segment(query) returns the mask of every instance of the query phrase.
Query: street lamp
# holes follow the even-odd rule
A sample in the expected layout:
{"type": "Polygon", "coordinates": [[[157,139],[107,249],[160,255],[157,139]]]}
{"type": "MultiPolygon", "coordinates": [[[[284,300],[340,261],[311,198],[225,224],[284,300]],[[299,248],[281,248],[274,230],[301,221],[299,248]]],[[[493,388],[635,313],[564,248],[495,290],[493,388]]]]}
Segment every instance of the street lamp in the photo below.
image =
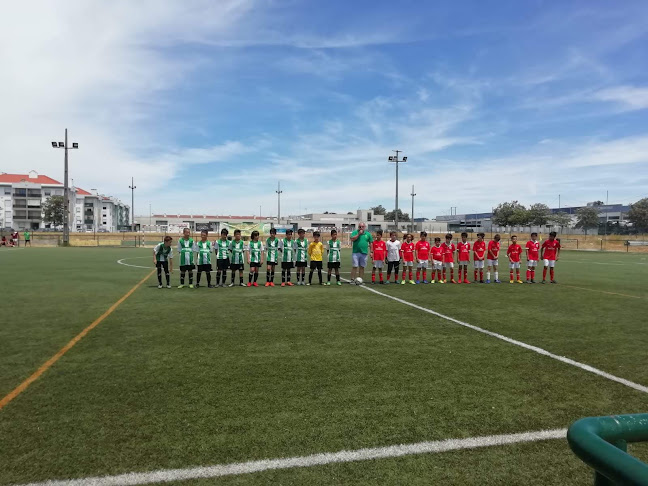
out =
{"type": "Polygon", "coordinates": [[[275,192],[277,193],[278,197],[278,212],[277,223],[279,226],[280,222],[280,201],[281,195],[283,191],[280,188],[280,181],[278,181],[278,188],[275,192]]]}
{"type": "Polygon", "coordinates": [[[400,163],[407,162],[407,157],[402,157],[402,159],[399,159],[399,154],[403,151],[397,150],[393,150],[396,154],[396,156],[389,156],[388,159],[389,162],[394,162],[396,165],[396,177],[395,200],[395,211],[394,209],[396,231],[398,231],[398,164],[400,163]]]}
{"type": "Polygon", "coordinates": [[[68,141],[68,131],[66,127],[65,132],[65,142],[51,142],[53,148],[64,148],[64,216],[63,239],[64,246],[69,245],[69,198],[68,175],[68,149],[78,149],[79,147],[78,143],[73,143],[70,148],[68,141]]]}
{"type": "Polygon", "coordinates": [[[129,189],[131,189],[132,195],[131,216],[131,228],[132,232],[135,232],[134,210],[134,192],[135,188],[133,176],[131,180],[131,186],[130,184],[129,189]]]}
{"type": "Polygon", "coordinates": [[[414,191],[414,185],[412,185],[412,191],[410,195],[411,195],[412,199],[412,203],[411,222],[411,227],[410,232],[413,233],[415,229],[414,226],[414,198],[416,195],[416,193],[414,191]]]}

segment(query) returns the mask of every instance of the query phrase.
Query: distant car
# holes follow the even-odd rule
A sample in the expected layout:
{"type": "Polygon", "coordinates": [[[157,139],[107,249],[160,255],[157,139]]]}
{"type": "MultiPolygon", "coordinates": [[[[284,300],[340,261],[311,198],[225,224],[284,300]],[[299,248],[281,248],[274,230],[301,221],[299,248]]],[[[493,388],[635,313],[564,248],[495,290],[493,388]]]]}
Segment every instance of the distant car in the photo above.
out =
{"type": "Polygon", "coordinates": [[[102,233],[106,233],[110,232],[108,230],[104,228],[101,228],[97,230],[97,232],[102,233]]]}

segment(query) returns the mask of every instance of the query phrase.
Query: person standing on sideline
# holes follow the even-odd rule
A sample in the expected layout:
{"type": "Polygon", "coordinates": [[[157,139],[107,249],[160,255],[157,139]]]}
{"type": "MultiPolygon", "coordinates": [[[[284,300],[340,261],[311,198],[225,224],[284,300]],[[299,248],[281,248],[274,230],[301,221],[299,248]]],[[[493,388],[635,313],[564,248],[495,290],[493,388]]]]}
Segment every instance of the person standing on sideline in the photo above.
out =
{"type": "Polygon", "coordinates": [[[28,229],[25,229],[24,233],[23,234],[25,242],[25,248],[28,244],[31,248],[31,235],[28,229]]]}
{"type": "Polygon", "coordinates": [[[400,262],[400,258],[401,242],[397,238],[397,233],[394,231],[390,231],[390,240],[386,242],[387,250],[387,277],[386,284],[390,284],[390,278],[392,270],[394,271],[394,283],[398,283],[398,278],[400,262]]]}
{"type": "Polygon", "coordinates": [[[358,230],[352,231],[350,239],[353,244],[352,249],[352,266],[350,283],[353,284],[357,275],[364,280],[364,272],[367,261],[367,256],[369,252],[369,246],[373,241],[371,234],[366,232],[366,225],[363,221],[358,223],[358,230]]]}

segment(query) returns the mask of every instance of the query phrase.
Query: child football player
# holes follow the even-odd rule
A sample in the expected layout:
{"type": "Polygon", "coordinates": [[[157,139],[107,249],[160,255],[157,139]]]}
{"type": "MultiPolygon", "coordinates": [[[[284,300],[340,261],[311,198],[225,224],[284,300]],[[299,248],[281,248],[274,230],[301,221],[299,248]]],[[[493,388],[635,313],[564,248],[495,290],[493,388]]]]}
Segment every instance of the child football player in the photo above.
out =
{"type": "Polygon", "coordinates": [[[281,265],[282,271],[282,281],[281,286],[295,286],[291,281],[291,270],[294,264],[294,241],[292,240],[293,234],[293,230],[289,229],[286,232],[286,237],[279,242],[279,252],[281,253],[282,261],[281,265]]]}
{"type": "Polygon", "coordinates": [[[387,252],[387,275],[386,284],[389,284],[391,276],[392,270],[394,270],[394,283],[398,283],[398,278],[400,262],[400,256],[401,242],[397,240],[397,233],[394,231],[390,231],[390,239],[386,242],[387,252]]]}
{"type": "Polygon", "coordinates": [[[320,237],[320,232],[316,231],[313,234],[314,241],[309,244],[308,249],[308,254],[310,258],[310,270],[309,277],[307,285],[311,285],[312,279],[313,274],[315,269],[317,269],[319,280],[320,285],[323,285],[322,274],[323,244],[319,241],[320,237]]]}
{"type": "Polygon", "coordinates": [[[262,242],[259,241],[259,231],[256,230],[251,233],[251,239],[247,247],[248,257],[248,264],[250,268],[247,287],[258,287],[257,281],[259,269],[263,264],[263,252],[264,248],[262,242]]]}
{"type": "Polygon", "coordinates": [[[294,245],[295,253],[295,262],[297,278],[297,285],[305,285],[305,270],[307,265],[308,245],[308,241],[305,237],[305,230],[300,228],[298,231],[298,237],[295,241],[294,245]]]}
{"type": "Polygon", "coordinates": [[[230,266],[229,253],[231,243],[228,239],[228,230],[224,227],[220,233],[220,238],[215,241],[214,248],[216,255],[217,262],[216,287],[220,286],[225,287],[226,278],[227,274],[227,270],[230,266]]]}
{"type": "Polygon", "coordinates": [[[415,245],[413,242],[413,235],[409,233],[405,235],[405,241],[401,246],[401,255],[403,259],[403,270],[401,282],[401,285],[404,285],[408,280],[410,284],[415,284],[413,277],[414,256],[415,250],[415,245]],[[406,278],[409,277],[409,280],[406,278]]]}
{"type": "Polygon", "coordinates": [[[267,264],[266,282],[265,287],[274,287],[274,279],[275,269],[278,259],[278,255],[279,241],[276,236],[277,232],[276,228],[270,228],[270,237],[266,240],[267,264]]]}
{"type": "Polygon", "coordinates": [[[184,288],[185,277],[185,273],[189,272],[189,288],[193,289],[194,252],[197,251],[193,240],[190,236],[190,228],[183,228],[183,237],[178,242],[178,250],[180,258],[180,284],[178,288],[184,288]]]}
{"type": "Polygon", "coordinates": [[[426,240],[427,236],[427,232],[423,231],[420,234],[420,240],[416,243],[415,247],[417,262],[416,280],[416,284],[421,283],[420,276],[421,270],[423,270],[423,281],[422,283],[427,284],[427,271],[428,263],[430,255],[430,243],[426,240]]]}
{"type": "Polygon", "coordinates": [[[443,270],[443,280],[445,284],[447,282],[446,277],[446,268],[450,274],[451,283],[455,284],[457,283],[454,279],[454,259],[455,255],[456,247],[452,241],[452,234],[448,233],[445,237],[445,242],[441,245],[444,253],[443,258],[444,267],[443,270]]]}
{"type": "Polygon", "coordinates": [[[535,271],[539,258],[540,244],[538,240],[538,234],[534,231],[531,235],[531,239],[526,244],[527,269],[526,274],[526,283],[535,284],[535,271]]]}
{"type": "Polygon", "coordinates": [[[550,281],[553,285],[557,283],[554,278],[554,272],[555,262],[558,261],[561,247],[560,241],[556,239],[556,231],[549,233],[549,238],[542,243],[541,250],[541,259],[543,259],[544,266],[543,271],[543,278],[542,283],[544,284],[546,279],[547,269],[548,267],[550,271],[550,281]]]}
{"type": "Polygon", "coordinates": [[[376,269],[379,269],[379,278],[380,284],[383,284],[383,266],[387,251],[386,243],[382,240],[383,232],[382,230],[377,230],[376,235],[376,239],[371,242],[371,257],[373,261],[372,276],[372,284],[375,284],[376,278],[376,269]]]}
{"type": "Polygon", "coordinates": [[[326,285],[330,286],[332,270],[335,270],[336,280],[336,285],[341,286],[340,275],[341,249],[341,241],[337,239],[337,232],[334,228],[331,232],[331,239],[328,243],[328,252],[327,275],[327,281],[326,285]]]}
{"type": "Polygon", "coordinates": [[[196,288],[200,287],[201,276],[202,272],[206,272],[206,276],[208,284],[208,288],[213,288],[211,281],[211,270],[212,272],[211,258],[212,246],[210,241],[208,241],[208,232],[205,230],[201,230],[201,240],[197,242],[196,246],[197,250],[197,265],[196,288]]]}
{"type": "Polygon", "coordinates": [[[520,278],[520,261],[522,250],[521,246],[517,242],[517,236],[512,234],[511,239],[511,243],[507,250],[507,256],[509,260],[510,276],[510,285],[516,282],[521,284],[523,283],[520,278]],[[516,272],[516,278],[514,281],[514,268],[516,272]]]}
{"type": "Polygon", "coordinates": [[[474,279],[475,283],[484,283],[484,277],[483,273],[485,256],[486,256],[486,244],[484,240],[485,236],[486,235],[482,232],[477,233],[477,240],[473,245],[473,255],[474,275],[474,279]],[[478,278],[478,269],[479,271],[479,281],[478,278]]]}
{"type": "Polygon", "coordinates": [[[161,273],[163,268],[166,278],[166,287],[171,289],[170,280],[170,273],[172,273],[173,261],[173,254],[171,245],[172,237],[166,235],[163,242],[156,245],[153,251],[154,257],[154,263],[157,269],[158,287],[160,290],[162,287],[162,278],[161,273]]]}
{"type": "Polygon", "coordinates": [[[490,285],[490,278],[491,268],[493,268],[495,278],[494,283],[501,283],[498,276],[498,260],[500,249],[500,241],[501,237],[499,234],[495,234],[494,239],[488,243],[487,252],[487,276],[486,283],[490,285]]]}
{"type": "Polygon", "coordinates": [[[234,285],[236,271],[238,270],[239,274],[239,286],[245,286],[243,279],[244,279],[243,275],[246,249],[245,244],[241,238],[241,231],[237,229],[234,232],[234,240],[229,243],[229,250],[231,254],[231,262],[230,266],[231,270],[231,282],[229,287],[233,287],[234,285]]]}
{"type": "Polygon", "coordinates": [[[461,232],[461,241],[457,245],[457,258],[459,270],[459,283],[470,284],[470,282],[467,277],[468,273],[468,269],[470,257],[471,244],[467,240],[468,235],[467,232],[461,232]],[[463,271],[463,281],[462,278],[462,269],[463,271]]]}
{"type": "Polygon", "coordinates": [[[442,273],[444,253],[444,249],[441,244],[441,240],[438,236],[434,238],[434,244],[431,248],[432,272],[431,279],[431,283],[435,283],[435,272],[437,277],[436,282],[441,284],[445,283],[442,277],[442,273]]]}

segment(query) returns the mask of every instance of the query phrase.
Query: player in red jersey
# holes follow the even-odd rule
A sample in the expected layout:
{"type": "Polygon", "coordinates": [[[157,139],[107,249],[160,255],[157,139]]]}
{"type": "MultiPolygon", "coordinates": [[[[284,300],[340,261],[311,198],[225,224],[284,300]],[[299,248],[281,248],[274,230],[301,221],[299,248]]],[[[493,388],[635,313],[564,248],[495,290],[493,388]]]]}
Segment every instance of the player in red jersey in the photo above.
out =
{"type": "Polygon", "coordinates": [[[457,245],[458,278],[459,283],[469,284],[470,283],[467,278],[469,261],[470,259],[470,253],[471,245],[467,240],[468,234],[465,232],[461,232],[461,241],[457,245]],[[463,270],[463,281],[462,278],[462,268],[463,270]]]}
{"type": "Polygon", "coordinates": [[[546,279],[547,268],[550,268],[550,282],[553,284],[557,283],[554,278],[554,272],[555,262],[558,261],[561,247],[560,243],[556,238],[556,232],[551,232],[549,235],[549,239],[544,241],[541,247],[541,258],[544,262],[543,275],[542,283],[544,284],[546,279]]]}
{"type": "Polygon", "coordinates": [[[409,283],[414,285],[413,275],[414,255],[415,245],[412,240],[413,240],[413,235],[409,233],[405,235],[405,240],[401,246],[400,252],[403,260],[403,268],[401,284],[404,285],[406,282],[407,273],[409,270],[409,283]]]}
{"type": "Polygon", "coordinates": [[[375,284],[376,278],[376,269],[379,269],[379,280],[380,284],[384,284],[383,277],[383,265],[385,260],[387,256],[387,251],[386,242],[382,240],[383,232],[382,230],[377,230],[376,235],[376,239],[372,243],[372,257],[373,261],[372,278],[372,284],[375,284]]]}
{"type": "Polygon", "coordinates": [[[426,240],[427,236],[427,232],[423,231],[420,234],[420,240],[416,243],[415,247],[417,263],[416,280],[417,284],[421,283],[420,279],[420,274],[422,269],[423,277],[423,281],[422,283],[427,284],[427,271],[428,263],[430,255],[430,243],[426,240]]]}
{"type": "Polygon", "coordinates": [[[516,280],[519,285],[523,283],[520,278],[520,261],[522,252],[522,248],[517,242],[517,236],[512,234],[511,239],[511,243],[507,250],[507,256],[509,260],[510,276],[510,284],[514,284],[516,280]],[[516,272],[516,278],[514,281],[514,268],[516,272]]]}
{"type": "Polygon", "coordinates": [[[500,284],[498,276],[498,260],[500,249],[500,243],[501,237],[499,234],[495,234],[494,239],[488,243],[487,252],[487,274],[486,283],[490,285],[490,278],[491,268],[493,269],[495,278],[494,283],[500,284]]]}
{"type": "Polygon", "coordinates": [[[535,269],[537,265],[539,258],[539,254],[540,244],[538,240],[538,234],[535,232],[531,232],[531,239],[526,244],[527,269],[526,274],[526,283],[535,283],[535,269]]]}
{"type": "Polygon", "coordinates": [[[434,244],[431,248],[432,270],[431,283],[435,282],[435,271],[437,275],[436,283],[444,283],[442,276],[444,250],[441,244],[441,239],[438,237],[434,238],[434,244]]]}
{"type": "Polygon", "coordinates": [[[444,264],[443,273],[443,277],[444,283],[447,282],[446,277],[446,269],[448,269],[450,274],[451,283],[455,284],[457,283],[454,279],[454,254],[456,250],[456,246],[452,242],[452,234],[448,233],[445,237],[446,242],[441,245],[443,249],[444,253],[443,260],[444,264]]]}
{"type": "Polygon", "coordinates": [[[486,244],[484,240],[485,236],[486,235],[483,232],[477,233],[477,241],[473,245],[473,253],[474,275],[474,282],[484,283],[484,277],[483,273],[485,256],[486,256],[486,244]],[[479,270],[479,281],[478,278],[478,268],[479,270]]]}

